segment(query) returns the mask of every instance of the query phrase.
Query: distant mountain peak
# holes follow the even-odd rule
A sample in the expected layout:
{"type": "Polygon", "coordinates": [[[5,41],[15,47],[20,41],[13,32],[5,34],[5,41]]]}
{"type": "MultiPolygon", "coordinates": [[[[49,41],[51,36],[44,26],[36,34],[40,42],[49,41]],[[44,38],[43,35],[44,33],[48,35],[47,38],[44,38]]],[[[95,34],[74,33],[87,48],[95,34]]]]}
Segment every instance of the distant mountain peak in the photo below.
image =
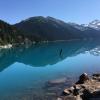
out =
{"type": "Polygon", "coordinates": [[[30,21],[38,19],[44,19],[46,17],[40,16],[34,16],[36,17],[31,17],[24,20],[22,22],[30,21]]]}
{"type": "Polygon", "coordinates": [[[95,24],[100,22],[100,20],[96,19],[94,20],[91,22],[89,23],[94,24],[95,24]]]}
{"type": "Polygon", "coordinates": [[[93,29],[100,30],[100,20],[97,20],[97,19],[89,23],[88,27],[95,28],[93,29]]]}

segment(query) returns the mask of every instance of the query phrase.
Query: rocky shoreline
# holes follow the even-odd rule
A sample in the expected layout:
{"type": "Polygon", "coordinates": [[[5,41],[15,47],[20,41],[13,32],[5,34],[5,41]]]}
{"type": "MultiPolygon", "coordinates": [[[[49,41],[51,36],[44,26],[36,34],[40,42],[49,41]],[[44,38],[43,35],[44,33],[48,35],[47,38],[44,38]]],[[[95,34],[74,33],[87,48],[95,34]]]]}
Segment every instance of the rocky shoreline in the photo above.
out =
{"type": "Polygon", "coordinates": [[[57,98],[57,100],[100,100],[100,74],[94,74],[90,77],[85,73],[83,74],[79,77],[79,79],[74,85],[69,88],[64,89],[60,97],[57,98]]]}

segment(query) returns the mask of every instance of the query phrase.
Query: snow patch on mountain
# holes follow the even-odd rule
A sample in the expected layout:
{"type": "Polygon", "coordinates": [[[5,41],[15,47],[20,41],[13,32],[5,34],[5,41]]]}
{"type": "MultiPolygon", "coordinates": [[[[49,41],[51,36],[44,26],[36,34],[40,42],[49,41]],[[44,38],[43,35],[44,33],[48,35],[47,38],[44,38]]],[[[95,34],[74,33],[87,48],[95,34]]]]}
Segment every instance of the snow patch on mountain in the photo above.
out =
{"type": "Polygon", "coordinates": [[[88,26],[88,27],[98,30],[100,30],[100,20],[95,20],[91,22],[90,22],[88,26]]]}

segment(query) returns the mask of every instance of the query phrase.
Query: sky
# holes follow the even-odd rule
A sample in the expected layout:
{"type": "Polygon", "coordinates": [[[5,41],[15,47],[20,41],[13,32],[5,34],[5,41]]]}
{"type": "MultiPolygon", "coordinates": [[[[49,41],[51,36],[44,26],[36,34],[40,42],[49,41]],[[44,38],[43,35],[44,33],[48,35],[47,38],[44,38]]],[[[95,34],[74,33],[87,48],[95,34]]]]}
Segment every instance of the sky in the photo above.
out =
{"type": "Polygon", "coordinates": [[[59,19],[60,19],[66,22],[74,22],[80,24],[86,24],[96,19],[100,20],[100,0],[0,0],[0,19],[1,19],[11,24],[14,24],[20,22],[22,20],[26,19],[30,17],[37,16],[45,16],[43,17],[50,16],[59,19]]]}

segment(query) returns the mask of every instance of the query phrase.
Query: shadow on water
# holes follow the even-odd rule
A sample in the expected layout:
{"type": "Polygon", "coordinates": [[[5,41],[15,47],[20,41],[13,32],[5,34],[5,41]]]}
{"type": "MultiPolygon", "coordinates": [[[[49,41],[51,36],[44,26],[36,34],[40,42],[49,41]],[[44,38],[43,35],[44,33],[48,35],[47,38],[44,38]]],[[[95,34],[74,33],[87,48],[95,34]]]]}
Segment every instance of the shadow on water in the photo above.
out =
{"type": "MultiPolygon", "coordinates": [[[[0,71],[4,70],[6,68],[16,62],[17,62],[33,66],[34,67],[41,67],[43,66],[56,64],[56,63],[61,61],[68,57],[70,57],[75,56],[81,53],[85,53],[85,51],[90,51],[95,48],[98,48],[99,46],[99,42],[97,41],[73,41],[69,42],[59,42],[42,44],[34,45],[28,48],[24,47],[26,46],[13,47],[12,49],[0,50],[0,71]]],[[[93,51],[90,53],[94,54],[93,51]]]]}

